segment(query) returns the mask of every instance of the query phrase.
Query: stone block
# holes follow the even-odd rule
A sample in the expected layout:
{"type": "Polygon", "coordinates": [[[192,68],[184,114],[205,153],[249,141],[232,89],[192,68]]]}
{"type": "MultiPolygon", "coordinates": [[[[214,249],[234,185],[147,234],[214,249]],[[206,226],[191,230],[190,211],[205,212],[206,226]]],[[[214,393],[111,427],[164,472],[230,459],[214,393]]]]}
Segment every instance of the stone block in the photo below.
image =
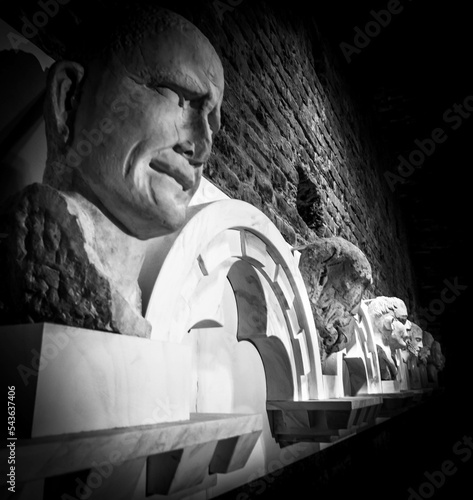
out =
{"type": "Polygon", "coordinates": [[[16,434],[18,438],[27,438],[182,420],[189,419],[189,388],[187,370],[190,360],[189,346],[58,325],[45,323],[41,324],[18,325],[0,328],[1,350],[1,363],[8,385],[14,385],[16,389],[17,425],[16,434]]]}

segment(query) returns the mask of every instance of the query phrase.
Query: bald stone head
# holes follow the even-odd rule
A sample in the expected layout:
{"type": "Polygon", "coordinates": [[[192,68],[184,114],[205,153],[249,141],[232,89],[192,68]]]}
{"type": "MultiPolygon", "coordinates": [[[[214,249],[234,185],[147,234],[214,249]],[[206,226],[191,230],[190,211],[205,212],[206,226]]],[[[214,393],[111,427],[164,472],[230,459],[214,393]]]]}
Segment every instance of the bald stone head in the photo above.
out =
{"type": "Polygon", "coordinates": [[[46,115],[48,146],[48,160],[44,181],[57,189],[77,192],[99,207],[106,216],[127,233],[140,239],[146,239],[175,231],[184,223],[189,202],[199,186],[203,168],[209,157],[214,136],[220,126],[220,109],[224,88],[223,68],[219,58],[209,41],[195,26],[180,16],[165,9],[150,8],[140,11],[117,30],[103,48],[82,61],[62,61],[55,64],[49,75],[46,115]]]}

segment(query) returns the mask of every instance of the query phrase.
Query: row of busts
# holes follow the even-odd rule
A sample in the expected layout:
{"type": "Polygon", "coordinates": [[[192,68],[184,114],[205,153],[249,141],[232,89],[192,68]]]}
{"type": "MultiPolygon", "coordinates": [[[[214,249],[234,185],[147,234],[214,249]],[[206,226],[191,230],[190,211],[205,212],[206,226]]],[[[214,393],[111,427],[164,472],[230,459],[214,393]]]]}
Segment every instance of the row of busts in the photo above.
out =
{"type": "Polygon", "coordinates": [[[377,348],[381,380],[396,380],[399,376],[399,372],[403,367],[401,363],[405,364],[409,373],[418,372],[418,377],[426,377],[429,382],[437,382],[437,372],[443,370],[445,363],[445,357],[442,352],[441,346],[428,331],[423,330],[420,326],[408,319],[408,313],[405,304],[401,299],[394,297],[378,297],[368,301],[368,312],[373,328],[374,338],[377,348]]]}
{"type": "Polygon", "coordinates": [[[381,380],[396,380],[399,376],[400,369],[405,368],[402,363],[431,382],[436,382],[437,372],[443,369],[445,361],[440,344],[430,333],[411,321],[404,301],[398,298],[382,296],[362,301],[362,297],[368,292],[372,284],[371,265],[361,250],[343,238],[342,237],[318,238],[315,242],[296,248],[301,253],[300,269],[306,285],[318,334],[322,365],[333,354],[344,350],[349,351],[356,341],[355,327],[357,323],[362,302],[367,305],[367,313],[370,317],[380,370],[381,380]]]}

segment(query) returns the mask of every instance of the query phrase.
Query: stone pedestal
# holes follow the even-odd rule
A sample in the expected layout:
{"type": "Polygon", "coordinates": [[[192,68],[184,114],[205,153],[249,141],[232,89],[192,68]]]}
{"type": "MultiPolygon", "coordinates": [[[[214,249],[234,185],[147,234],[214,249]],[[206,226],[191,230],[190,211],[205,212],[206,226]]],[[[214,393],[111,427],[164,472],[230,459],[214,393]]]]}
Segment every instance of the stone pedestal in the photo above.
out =
{"type": "Polygon", "coordinates": [[[351,394],[346,394],[346,384],[344,383],[345,379],[348,375],[347,368],[344,361],[345,350],[328,355],[324,361],[322,367],[326,398],[340,398],[351,394]]]}
{"type": "MultiPolygon", "coordinates": [[[[85,496],[95,499],[143,499],[150,495],[183,498],[216,484],[216,474],[234,471],[245,465],[262,431],[262,415],[190,414],[190,349],[188,345],[172,343],[44,323],[4,327],[0,328],[1,350],[1,364],[8,386],[14,386],[15,424],[8,442],[15,444],[16,476],[16,491],[21,499],[50,500],[85,496]]],[[[2,451],[2,487],[6,482],[8,448],[2,451]]]]}
{"type": "Polygon", "coordinates": [[[28,438],[140,425],[189,419],[189,389],[185,373],[190,361],[190,351],[186,345],[153,341],[146,339],[47,323],[9,326],[0,328],[1,352],[1,363],[8,385],[14,385],[16,389],[17,412],[16,430],[18,438],[28,438]]]}

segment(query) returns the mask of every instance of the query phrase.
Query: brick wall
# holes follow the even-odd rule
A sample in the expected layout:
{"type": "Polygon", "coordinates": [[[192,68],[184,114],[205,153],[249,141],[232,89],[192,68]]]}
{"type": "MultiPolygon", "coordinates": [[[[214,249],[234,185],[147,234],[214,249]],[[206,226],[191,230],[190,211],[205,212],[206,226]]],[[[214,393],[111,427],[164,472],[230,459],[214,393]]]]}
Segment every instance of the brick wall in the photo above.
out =
{"type": "Polygon", "coordinates": [[[318,32],[315,21],[308,12],[291,8],[291,3],[279,8],[271,2],[248,0],[210,1],[191,19],[208,37],[221,57],[224,66],[226,87],[222,113],[222,128],[215,141],[213,157],[206,170],[205,175],[231,197],[246,201],[258,207],[275,223],[290,244],[307,243],[316,236],[342,236],[359,247],[366,255],[372,265],[374,284],[367,296],[392,295],[404,299],[412,313],[415,308],[415,277],[409,257],[405,232],[399,211],[382,175],[386,161],[367,113],[357,102],[337,67],[337,60],[318,32]]]}

